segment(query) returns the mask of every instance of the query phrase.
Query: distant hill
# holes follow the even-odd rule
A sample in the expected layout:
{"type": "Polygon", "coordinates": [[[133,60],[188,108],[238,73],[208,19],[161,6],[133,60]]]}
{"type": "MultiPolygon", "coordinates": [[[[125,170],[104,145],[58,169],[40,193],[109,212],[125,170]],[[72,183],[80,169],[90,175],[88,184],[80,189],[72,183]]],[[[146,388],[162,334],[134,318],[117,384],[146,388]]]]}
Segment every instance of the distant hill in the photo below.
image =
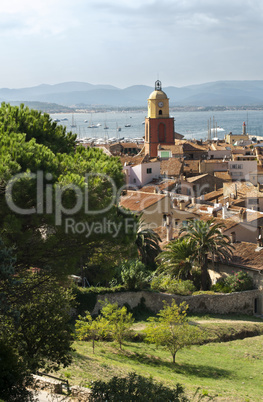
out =
{"type": "MultiPolygon", "coordinates": [[[[11,102],[44,102],[61,105],[65,107],[89,106],[124,107],[147,107],[147,99],[154,88],[142,85],[136,85],[123,89],[118,88],[110,85],[95,85],[83,82],[67,82],[54,85],[49,85],[45,84],[33,87],[16,89],[0,88],[0,101],[11,102]]],[[[179,87],[175,87],[171,86],[163,88],[170,99],[170,106],[254,106],[263,105],[263,81],[219,81],[202,84],[179,87]]]]}
{"type": "Polygon", "coordinates": [[[60,105],[53,103],[44,102],[32,101],[22,101],[24,102],[16,101],[10,101],[9,103],[13,106],[18,106],[22,103],[26,106],[27,106],[31,109],[40,110],[38,111],[49,113],[71,113],[73,109],[69,107],[60,105]]]}

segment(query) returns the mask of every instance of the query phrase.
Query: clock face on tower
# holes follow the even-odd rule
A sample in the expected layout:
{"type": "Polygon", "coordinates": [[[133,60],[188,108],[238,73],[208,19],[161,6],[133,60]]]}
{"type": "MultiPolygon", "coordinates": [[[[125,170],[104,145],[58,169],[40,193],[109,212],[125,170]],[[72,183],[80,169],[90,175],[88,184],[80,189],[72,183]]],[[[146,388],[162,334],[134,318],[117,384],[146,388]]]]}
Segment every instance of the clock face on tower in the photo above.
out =
{"type": "Polygon", "coordinates": [[[163,102],[159,102],[158,105],[160,108],[163,107],[163,102]]]}

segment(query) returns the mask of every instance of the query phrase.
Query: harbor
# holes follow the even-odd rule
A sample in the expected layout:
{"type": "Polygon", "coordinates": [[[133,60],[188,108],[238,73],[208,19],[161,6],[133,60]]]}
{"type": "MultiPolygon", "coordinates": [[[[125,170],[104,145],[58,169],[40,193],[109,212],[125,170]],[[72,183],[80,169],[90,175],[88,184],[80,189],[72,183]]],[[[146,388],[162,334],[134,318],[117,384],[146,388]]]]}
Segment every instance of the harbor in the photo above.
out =
{"type": "MultiPolygon", "coordinates": [[[[91,117],[91,112],[74,113],[74,127],[72,127],[72,114],[59,113],[50,115],[53,121],[66,127],[67,131],[71,131],[77,134],[77,138],[81,141],[88,138],[98,142],[111,142],[112,140],[123,141],[123,140],[132,141],[136,139],[143,139],[145,128],[144,122],[148,111],[144,111],[129,111],[93,112],[91,117]],[[92,128],[90,124],[92,116],[92,128]]],[[[194,140],[206,140],[208,137],[208,122],[214,118],[214,131],[212,137],[217,137],[222,140],[226,134],[230,132],[237,134],[241,132],[242,128],[242,123],[246,121],[247,133],[253,137],[263,137],[263,110],[242,110],[220,111],[202,111],[180,112],[171,110],[171,115],[175,118],[174,127],[175,132],[182,134],[185,139],[194,140]]]]}

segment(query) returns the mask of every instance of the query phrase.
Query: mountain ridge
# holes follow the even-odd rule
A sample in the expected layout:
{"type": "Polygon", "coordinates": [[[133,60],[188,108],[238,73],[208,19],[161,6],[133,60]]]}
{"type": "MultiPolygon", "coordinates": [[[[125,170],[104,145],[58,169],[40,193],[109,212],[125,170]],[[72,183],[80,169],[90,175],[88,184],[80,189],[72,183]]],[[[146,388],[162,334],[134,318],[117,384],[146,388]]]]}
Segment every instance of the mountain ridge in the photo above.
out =
{"type": "MultiPolygon", "coordinates": [[[[147,100],[154,88],[146,85],[134,85],[121,89],[113,85],[91,84],[86,82],[70,81],[56,84],[41,84],[36,86],[23,88],[0,88],[0,100],[7,102],[15,101],[18,102],[28,101],[56,103],[68,107],[73,107],[79,104],[86,106],[135,107],[147,106],[147,100]]],[[[170,99],[170,106],[250,106],[263,105],[263,80],[233,80],[231,81],[217,81],[178,87],[173,86],[163,87],[164,91],[170,99]]]]}

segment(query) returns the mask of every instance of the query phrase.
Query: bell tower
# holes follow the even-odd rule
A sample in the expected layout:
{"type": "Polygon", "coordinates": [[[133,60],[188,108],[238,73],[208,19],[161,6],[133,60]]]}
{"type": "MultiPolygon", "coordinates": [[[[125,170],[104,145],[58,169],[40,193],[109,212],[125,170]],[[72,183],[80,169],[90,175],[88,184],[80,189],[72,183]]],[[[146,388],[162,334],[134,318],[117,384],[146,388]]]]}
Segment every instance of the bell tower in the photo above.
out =
{"type": "Polygon", "coordinates": [[[148,101],[148,115],[145,119],[145,154],[149,154],[150,157],[156,157],[158,154],[158,145],[174,145],[174,118],[169,116],[169,99],[166,94],[162,90],[162,84],[158,79],[155,83],[155,89],[150,95],[148,101]]]}

